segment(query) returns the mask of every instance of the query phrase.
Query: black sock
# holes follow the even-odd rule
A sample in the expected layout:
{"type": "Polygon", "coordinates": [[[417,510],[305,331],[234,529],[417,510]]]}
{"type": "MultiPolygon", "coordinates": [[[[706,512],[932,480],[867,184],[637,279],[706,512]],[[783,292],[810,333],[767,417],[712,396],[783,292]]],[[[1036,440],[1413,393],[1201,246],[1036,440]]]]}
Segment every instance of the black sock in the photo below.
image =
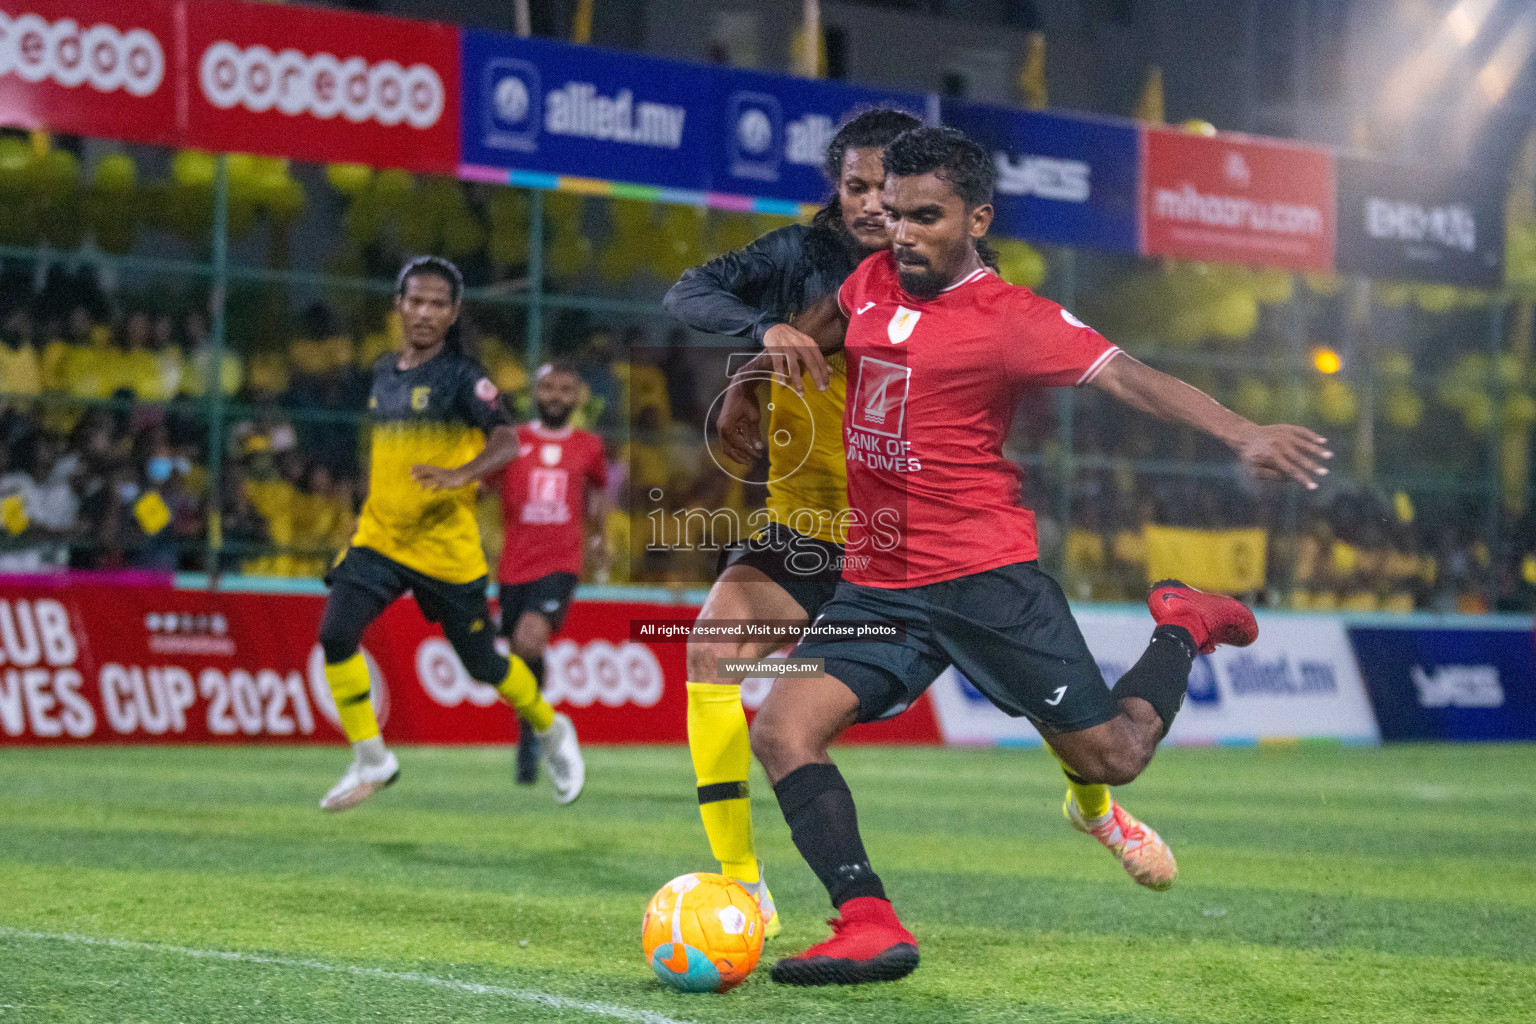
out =
{"type": "Polygon", "coordinates": [[[1154,631],[1151,643],[1140,659],[1115,685],[1111,693],[1117,701],[1129,697],[1138,697],[1150,703],[1162,720],[1162,735],[1166,736],[1177,713],[1180,709],[1187,689],[1189,676],[1197,649],[1191,633],[1183,627],[1175,625],[1160,625],[1154,631]]]}
{"type": "Polygon", "coordinates": [[[826,888],[835,908],[850,899],[869,896],[885,899],[886,895],[880,880],[871,869],[858,829],[856,809],[849,790],[838,768],[831,764],[806,764],[789,773],[775,787],[775,793],[798,850],[826,888]]]}

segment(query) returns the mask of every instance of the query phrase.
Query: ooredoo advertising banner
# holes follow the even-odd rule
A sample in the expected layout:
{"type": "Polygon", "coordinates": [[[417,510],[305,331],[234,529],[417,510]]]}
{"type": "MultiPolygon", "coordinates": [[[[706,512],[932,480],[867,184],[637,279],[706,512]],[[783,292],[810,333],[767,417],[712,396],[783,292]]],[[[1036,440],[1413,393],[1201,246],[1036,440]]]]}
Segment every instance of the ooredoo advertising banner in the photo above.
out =
{"type": "Polygon", "coordinates": [[[473,30],[463,33],[463,104],[462,161],[477,168],[530,171],[703,191],[708,188],[713,144],[722,136],[713,103],[715,79],[710,69],[684,63],[473,30]]]}
{"type": "Polygon", "coordinates": [[[1504,248],[1504,190],[1491,175],[1472,173],[1462,168],[1441,169],[1342,157],[1338,164],[1338,265],[1341,270],[1392,280],[1424,280],[1491,288],[1501,283],[1504,248]]]}
{"type": "MultiPolygon", "coordinates": [[[[1332,738],[1350,742],[1376,742],[1381,738],[1354,655],[1340,619],[1317,616],[1259,616],[1260,636],[1250,648],[1219,648],[1214,654],[1196,658],[1185,702],[1167,738],[1175,744],[1250,743],[1268,739],[1332,738]]],[[[1040,742],[1039,733],[1024,719],[1012,719],[997,710],[951,667],[930,691],[947,742],[982,744],[1031,744],[1040,742]]],[[[1075,614],[1107,684],[1112,685],[1139,660],[1149,641],[1153,625],[1146,613],[1082,610],[1075,614]]]]}
{"type": "MultiPolygon", "coordinates": [[[[10,577],[0,582],[0,745],[107,743],[343,743],[316,636],[325,600],[320,596],[215,592],[73,581],[66,583],[10,577]]],[[[680,743],[686,740],[685,643],[630,641],[630,620],[694,619],[698,608],[664,604],[577,601],[546,655],[545,696],[573,719],[584,743],[680,743]]],[[[406,743],[507,743],[516,736],[514,717],[492,688],[470,679],[439,628],[424,621],[413,600],[396,601],[364,634],[361,650],[370,667],[375,710],[387,741],[406,743]]],[[[924,701],[894,721],[857,727],[848,738],[854,742],[939,742],[932,708],[924,701]]],[[[762,703],[769,685],[758,679],[742,687],[749,714],[762,703]]]]}
{"type": "Polygon", "coordinates": [[[422,171],[451,173],[457,164],[459,102],[459,29],[447,25],[286,5],[227,0],[204,0],[186,5],[187,61],[186,140],[191,145],[215,150],[263,153],[310,161],[357,162],[422,171]]]}
{"type": "Polygon", "coordinates": [[[988,105],[947,101],[943,107],[943,121],[969,134],[991,152],[996,169],[994,233],[1058,244],[1132,252],[1137,250],[1138,132],[1134,125],[1074,118],[988,105]]]}
{"type": "Polygon", "coordinates": [[[179,6],[165,0],[141,0],[132,4],[103,0],[0,0],[0,123],[15,127],[49,130],[163,144],[175,140],[178,55],[175,14],[179,6]]]}
{"type": "Polygon", "coordinates": [[[1169,130],[1144,130],[1141,211],[1143,253],[1225,263],[1283,267],[1300,270],[1330,270],[1335,262],[1335,175],[1333,154],[1320,149],[1244,136],[1204,136],[1169,130]]]}

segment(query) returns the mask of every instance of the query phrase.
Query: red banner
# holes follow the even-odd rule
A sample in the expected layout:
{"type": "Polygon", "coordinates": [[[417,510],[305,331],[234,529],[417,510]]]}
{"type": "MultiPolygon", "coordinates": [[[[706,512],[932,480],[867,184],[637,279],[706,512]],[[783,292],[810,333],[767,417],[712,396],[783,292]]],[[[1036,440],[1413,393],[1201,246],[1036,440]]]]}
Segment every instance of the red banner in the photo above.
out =
{"type": "Polygon", "coordinates": [[[45,129],[110,138],[162,143],[175,141],[176,101],[179,53],[175,19],[181,5],[164,0],[140,0],[132,4],[99,0],[0,0],[0,124],[30,129],[45,129]]]}
{"type": "MultiPolygon", "coordinates": [[[[75,581],[0,580],[0,744],[342,742],[316,639],[324,599],[318,596],[224,593],[75,581]]],[[[546,694],[574,720],[584,743],[680,743],[686,740],[685,647],[682,643],[639,643],[628,639],[630,618],[692,620],[698,608],[622,602],[576,602],[546,657],[546,694]]],[[[427,623],[411,599],[394,603],[363,637],[363,652],[371,667],[376,712],[389,742],[498,743],[515,737],[514,717],[492,688],[471,680],[437,627],[427,623]]],[[[896,720],[853,729],[849,742],[940,742],[937,721],[926,698],[896,720]]],[[[742,688],[749,710],[762,703],[767,684],[751,681],[742,688]]]]}
{"type": "Polygon", "coordinates": [[[262,153],[308,161],[353,162],[431,172],[454,173],[459,145],[459,30],[450,26],[287,5],[224,0],[204,0],[186,5],[187,59],[187,143],[212,150],[262,153]]]}
{"type": "Polygon", "coordinates": [[[1218,262],[1287,267],[1302,270],[1328,270],[1333,267],[1335,243],[1334,158],[1328,151],[1248,137],[1206,137],[1177,131],[1146,130],[1143,149],[1142,244],[1144,253],[1218,262]]]}

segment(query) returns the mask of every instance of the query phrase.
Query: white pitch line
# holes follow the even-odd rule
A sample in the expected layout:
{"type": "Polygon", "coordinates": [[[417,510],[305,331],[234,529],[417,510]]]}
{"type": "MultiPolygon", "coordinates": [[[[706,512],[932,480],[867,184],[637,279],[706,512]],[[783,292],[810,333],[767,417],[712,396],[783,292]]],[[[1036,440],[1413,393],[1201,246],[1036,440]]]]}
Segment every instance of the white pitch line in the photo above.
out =
{"type": "Polygon", "coordinates": [[[48,933],[0,926],[0,937],[62,942],[131,950],[170,953],[197,958],[305,969],[393,981],[409,982],[480,995],[488,995],[563,1010],[572,1010],[637,1024],[694,1024],[656,1012],[596,1001],[575,999],[531,989],[522,989],[443,978],[414,972],[401,972],[305,959],[270,956],[244,952],[199,949],[167,944],[112,938],[101,938],[63,933],[48,933]]]}

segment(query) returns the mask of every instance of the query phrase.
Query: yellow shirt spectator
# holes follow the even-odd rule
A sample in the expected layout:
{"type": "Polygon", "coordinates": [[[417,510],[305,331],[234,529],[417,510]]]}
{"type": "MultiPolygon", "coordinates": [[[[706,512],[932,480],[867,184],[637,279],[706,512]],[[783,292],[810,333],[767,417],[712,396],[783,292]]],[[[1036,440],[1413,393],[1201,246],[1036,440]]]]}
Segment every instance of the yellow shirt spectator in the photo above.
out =
{"type": "Polygon", "coordinates": [[[45,344],[40,354],[40,372],[42,388],[45,392],[60,393],[67,391],[67,377],[65,367],[73,346],[61,338],[53,338],[45,344]]]}
{"type": "MultiPolygon", "coordinates": [[[[201,397],[207,393],[207,383],[213,355],[211,348],[204,347],[195,352],[187,362],[180,381],[180,393],[190,397],[201,397]]],[[[225,350],[221,362],[220,385],[225,396],[234,396],[243,384],[244,372],[238,356],[225,350]]]]}
{"type": "Polygon", "coordinates": [[[42,391],[41,363],[37,351],[29,342],[14,348],[7,344],[0,342],[0,393],[10,397],[37,397],[42,391]]]}
{"type": "Polygon", "coordinates": [[[110,343],[105,345],[71,346],[64,362],[65,392],[75,398],[89,400],[107,399],[120,387],[131,386],[126,353],[110,343]]]}

